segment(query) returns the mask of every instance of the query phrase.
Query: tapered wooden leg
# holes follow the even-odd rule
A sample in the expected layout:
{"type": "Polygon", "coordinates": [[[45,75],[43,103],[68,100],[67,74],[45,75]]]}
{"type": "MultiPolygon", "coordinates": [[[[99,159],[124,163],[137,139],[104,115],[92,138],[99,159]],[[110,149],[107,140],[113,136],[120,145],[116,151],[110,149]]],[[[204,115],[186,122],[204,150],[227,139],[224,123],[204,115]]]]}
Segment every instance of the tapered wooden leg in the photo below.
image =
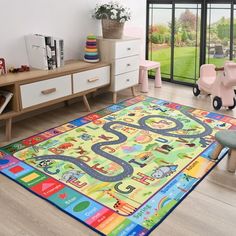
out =
{"type": "Polygon", "coordinates": [[[223,145],[222,147],[222,145],[218,143],[217,147],[216,148],[212,154],[211,159],[216,160],[218,157],[220,153],[224,147],[223,145]]]}
{"type": "Polygon", "coordinates": [[[86,95],[83,95],[83,101],[88,112],[89,111],[90,113],[91,109],[87,99],[86,95]]]}
{"type": "Polygon", "coordinates": [[[12,128],[12,118],[10,118],[6,120],[5,132],[6,140],[9,141],[11,140],[12,128]]]}
{"type": "Polygon", "coordinates": [[[117,101],[117,93],[115,92],[113,92],[113,103],[115,104],[117,101]]]}
{"type": "Polygon", "coordinates": [[[236,149],[232,149],[229,155],[228,155],[227,170],[232,173],[235,173],[236,169],[236,149]]]}
{"type": "Polygon", "coordinates": [[[135,87],[131,87],[132,95],[135,96],[136,96],[135,87]]]}

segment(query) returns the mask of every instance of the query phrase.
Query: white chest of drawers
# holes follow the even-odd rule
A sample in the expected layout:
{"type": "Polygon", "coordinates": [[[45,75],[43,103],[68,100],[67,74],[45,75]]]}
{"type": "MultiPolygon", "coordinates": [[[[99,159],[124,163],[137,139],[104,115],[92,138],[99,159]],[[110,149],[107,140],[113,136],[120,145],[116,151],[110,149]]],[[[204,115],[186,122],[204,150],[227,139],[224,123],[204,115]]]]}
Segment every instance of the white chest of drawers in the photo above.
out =
{"type": "Polygon", "coordinates": [[[112,63],[111,82],[110,91],[114,92],[113,93],[113,103],[116,103],[117,97],[117,92],[127,88],[131,88],[134,96],[134,86],[138,84],[139,67],[140,53],[140,39],[136,38],[125,37],[122,39],[106,39],[98,37],[98,44],[100,56],[102,61],[112,63]]]}

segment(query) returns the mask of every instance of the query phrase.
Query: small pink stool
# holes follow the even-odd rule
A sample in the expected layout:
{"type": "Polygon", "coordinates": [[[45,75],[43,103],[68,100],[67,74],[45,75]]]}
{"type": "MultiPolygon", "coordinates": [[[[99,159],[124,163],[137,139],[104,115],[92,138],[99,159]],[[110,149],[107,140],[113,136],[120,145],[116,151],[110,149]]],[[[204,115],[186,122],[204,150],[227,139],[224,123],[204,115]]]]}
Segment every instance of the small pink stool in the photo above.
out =
{"type": "Polygon", "coordinates": [[[144,93],[148,92],[148,70],[155,69],[156,69],[155,82],[155,87],[160,87],[162,86],[161,75],[161,71],[160,64],[161,63],[152,61],[146,60],[145,61],[141,61],[139,69],[139,83],[141,83],[141,92],[145,92],[144,93]]]}

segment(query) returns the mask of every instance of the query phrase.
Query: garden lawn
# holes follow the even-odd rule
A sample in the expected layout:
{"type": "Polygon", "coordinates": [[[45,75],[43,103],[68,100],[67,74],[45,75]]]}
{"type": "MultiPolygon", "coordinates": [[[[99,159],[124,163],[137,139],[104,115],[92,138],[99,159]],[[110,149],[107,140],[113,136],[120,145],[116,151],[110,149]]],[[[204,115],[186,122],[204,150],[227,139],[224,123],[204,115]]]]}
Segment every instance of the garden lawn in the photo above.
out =
{"type": "MultiPolygon", "coordinates": [[[[198,79],[199,75],[199,53],[198,51],[197,60],[196,60],[195,56],[195,47],[175,47],[174,56],[174,80],[192,83],[196,82],[195,81],[195,59],[197,64],[196,71],[196,79],[198,79]]],[[[159,49],[148,54],[151,56],[149,56],[150,60],[157,61],[161,63],[161,65],[162,77],[169,78],[170,70],[170,53],[171,49],[169,48],[165,48],[163,49],[159,49]]],[[[221,58],[210,58],[209,64],[210,63],[214,64],[217,66],[222,66],[224,62],[227,59],[221,58]]]]}

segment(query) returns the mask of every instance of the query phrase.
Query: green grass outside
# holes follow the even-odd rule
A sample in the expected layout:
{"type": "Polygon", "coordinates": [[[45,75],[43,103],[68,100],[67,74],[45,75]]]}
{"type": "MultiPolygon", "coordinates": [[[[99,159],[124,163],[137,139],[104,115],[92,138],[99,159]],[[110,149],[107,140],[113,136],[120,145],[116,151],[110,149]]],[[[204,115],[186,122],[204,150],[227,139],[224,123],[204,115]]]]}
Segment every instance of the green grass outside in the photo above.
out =
{"type": "MultiPolygon", "coordinates": [[[[198,79],[199,75],[199,49],[198,51],[197,60],[195,57],[195,51],[196,51],[195,47],[175,47],[174,56],[174,80],[185,82],[194,83],[195,81],[195,59],[197,64],[196,69],[196,79],[198,79]],[[187,77],[187,79],[185,78],[183,77],[187,77]]],[[[152,55],[150,52],[149,55],[150,60],[157,61],[161,63],[161,65],[162,77],[169,78],[170,76],[165,74],[170,74],[170,56],[171,58],[170,52],[171,48],[163,48],[165,49],[160,49],[152,52],[152,55]]],[[[227,59],[223,58],[210,58],[208,62],[214,64],[218,67],[222,66],[224,62],[227,59]]]]}

